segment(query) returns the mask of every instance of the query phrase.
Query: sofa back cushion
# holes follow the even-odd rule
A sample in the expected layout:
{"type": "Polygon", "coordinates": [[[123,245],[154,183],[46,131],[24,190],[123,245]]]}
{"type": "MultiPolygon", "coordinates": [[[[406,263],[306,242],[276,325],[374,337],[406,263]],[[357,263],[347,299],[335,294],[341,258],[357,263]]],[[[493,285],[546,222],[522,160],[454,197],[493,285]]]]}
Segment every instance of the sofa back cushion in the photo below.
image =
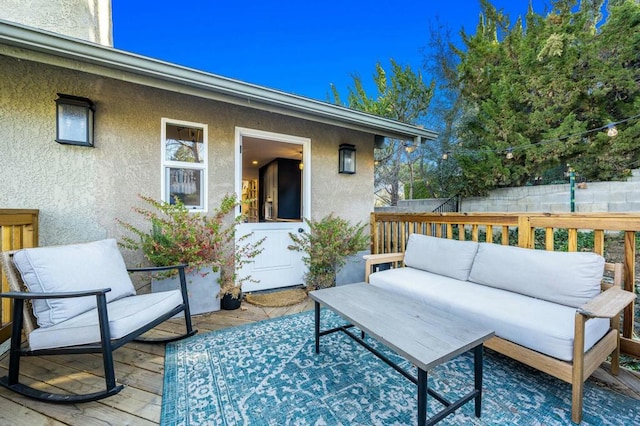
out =
{"type": "MultiPolygon", "coordinates": [[[[123,259],[114,238],[90,243],[25,249],[14,253],[13,260],[29,292],[66,292],[95,289],[112,288],[106,295],[108,301],[135,294],[135,290],[128,273],[123,259]]],[[[48,327],[87,311],[96,307],[96,297],[91,297],[33,300],[34,314],[40,327],[48,327]]]]}
{"type": "Polygon", "coordinates": [[[594,253],[580,252],[558,252],[530,249],[487,243],[480,243],[469,278],[472,282],[506,290],[573,307],[579,307],[600,293],[605,261],[603,257],[594,253]]]}
{"type": "Polygon", "coordinates": [[[471,241],[461,241],[444,238],[433,237],[419,234],[411,234],[408,240],[404,260],[405,267],[406,266],[465,281],[468,279],[472,264],[478,248],[478,243],[471,241]]]}

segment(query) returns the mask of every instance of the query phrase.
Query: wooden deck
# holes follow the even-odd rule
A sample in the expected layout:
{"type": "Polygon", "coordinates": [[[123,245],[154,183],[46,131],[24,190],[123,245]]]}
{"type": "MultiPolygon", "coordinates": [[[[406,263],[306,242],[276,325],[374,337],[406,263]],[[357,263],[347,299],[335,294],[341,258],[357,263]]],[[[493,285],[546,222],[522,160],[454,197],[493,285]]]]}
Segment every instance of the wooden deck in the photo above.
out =
{"type": "MultiPolygon", "coordinates": [[[[151,425],[159,423],[161,411],[164,359],[164,346],[138,343],[132,343],[114,352],[117,383],[125,384],[125,389],[115,396],[95,402],[72,405],[62,405],[41,403],[20,396],[0,387],[0,424],[33,426],[40,425],[151,425]]],[[[34,387],[84,393],[96,390],[105,384],[101,376],[101,358],[96,355],[77,355],[25,358],[22,363],[22,378],[34,387]]],[[[241,309],[234,311],[222,311],[205,315],[194,316],[194,325],[200,333],[230,327],[309,310],[313,308],[313,302],[308,299],[297,305],[284,308],[262,308],[244,303],[241,309]]],[[[605,364],[588,380],[596,380],[604,386],[608,386],[640,400],[640,375],[623,369],[618,377],[610,376],[605,364]]],[[[182,331],[180,321],[165,324],[158,329],[158,333],[170,333],[177,334],[182,331]]],[[[0,375],[6,375],[8,364],[8,355],[0,358],[0,375]]]]}

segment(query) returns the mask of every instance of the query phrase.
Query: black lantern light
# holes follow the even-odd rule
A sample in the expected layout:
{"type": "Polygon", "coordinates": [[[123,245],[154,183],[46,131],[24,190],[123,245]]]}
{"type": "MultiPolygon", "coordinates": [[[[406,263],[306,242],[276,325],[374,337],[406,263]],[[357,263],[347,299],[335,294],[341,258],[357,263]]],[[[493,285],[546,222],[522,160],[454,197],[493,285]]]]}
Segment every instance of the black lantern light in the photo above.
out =
{"type": "Polygon", "coordinates": [[[59,98],[56,101],[56,113],[57,117],[56,124],[56,142],[63,144],[67,144],[92,147],[94,146],[94,118],[95,106],[93,102],[87,98],[68,95],[58,93],[59,98]]]}
{"type": "Polygon", "coordinates": [[[356,174],[356,150],[354,145],[348,144],[341,144],[339,150],[339,173],[348,174],[356,174]]]}

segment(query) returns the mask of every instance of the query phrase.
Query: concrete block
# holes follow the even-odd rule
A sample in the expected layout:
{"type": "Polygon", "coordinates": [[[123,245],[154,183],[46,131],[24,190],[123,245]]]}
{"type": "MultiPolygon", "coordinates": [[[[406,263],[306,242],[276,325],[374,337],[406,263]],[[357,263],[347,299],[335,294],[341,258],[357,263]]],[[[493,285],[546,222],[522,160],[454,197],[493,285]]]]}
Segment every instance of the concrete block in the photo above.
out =
{"type": "Polygon", "coordinates": [[[610,205],[604,201],[600,203],[576,203],[576,212],[587,213],[596,213],[596,212],[600,213],[609,211],[610,205]]]}
{"type": "Polygon", "coordinates": [[[568,201],[565,203],[549,203],[547,206],[548,210],[544,210],[554,213],[559,213],[570,212],[570,205],[568,201]]]}
{"type": "Polygon", "coordinates": [[[636,201],[637,202],[615,203],[609,205],[609,210],[607,211],[614,212],[629,212],[640,213],[640,202],[636,201]]]}
{"type": "Polygon", "coordinates": [[[576,204],[577,203],[587,203],[594,202],[595,200],[595,195],[594,191],[586,190],[576,190],[575,197],[576,204]]]}

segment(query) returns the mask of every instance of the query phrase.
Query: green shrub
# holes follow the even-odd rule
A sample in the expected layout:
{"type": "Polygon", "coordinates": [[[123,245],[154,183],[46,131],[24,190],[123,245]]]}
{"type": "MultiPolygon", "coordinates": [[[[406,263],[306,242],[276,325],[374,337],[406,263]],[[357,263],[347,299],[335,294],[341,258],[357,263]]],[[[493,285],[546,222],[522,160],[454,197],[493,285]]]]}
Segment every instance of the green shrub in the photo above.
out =
{"type": "Polygon", "coordinates": [[[336,273],[346,264],[346,257],[365,249],[369,246],[369,236],[365,234],[366,225],[359,223],[352,225],[346,220],[331,214],[318,221],[304,219],[311,231],[303,233],[289,233],[293,243],[287,247],[291,250],[304,253],[303,260],[308,269],[305,279],[308,289],[312,290],[334,286],[336,273]]]}

